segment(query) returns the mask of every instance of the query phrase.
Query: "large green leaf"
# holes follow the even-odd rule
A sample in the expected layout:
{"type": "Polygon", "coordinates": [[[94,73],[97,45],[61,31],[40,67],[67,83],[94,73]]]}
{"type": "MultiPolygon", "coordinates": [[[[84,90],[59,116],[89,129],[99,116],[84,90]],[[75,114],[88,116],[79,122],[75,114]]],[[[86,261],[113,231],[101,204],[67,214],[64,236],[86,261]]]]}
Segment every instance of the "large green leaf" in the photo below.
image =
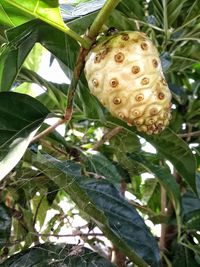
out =
{"type": "MultiPolygon", "coordinates": [[[[188,184],[192,188],[195,193],[196,191],[196,160],[194,155],[188,145],[176,134],[169,128],[166,128],[161,134],[152,136],[146,135],[139,132],[137,133],[144,138],[154,146],[160,154],[170,161],[174,166],[179,173],[188,184]]],[[[114,125],[121,126],[125,129],[130,133],[131,133],[135,136],[136,131],[135,127],[130,127],[121,121],[108,115],[107,120],[107,125],[114,125]]]]}
{"type": "Polygon", "coordinates": [[[200,230],[200,199],[190,192],[187,192],[183,195],[182,200],[182,213],[183,219],[187,228],[190,229],[200,230]]]}
{"type": "Polygon", "coordinates": [[[65,267],[81,267],[85,266],[90,267],[96,266],[101,267],[114,267],[112,263],[91,250],[87,248],[82,247],[81,245],[79,246],[64,244],[55,245],[48,243],[43,244],[35,246],[16,254],[12,256],[1,264],[1,267],[20,267],[24,266],[29,267],[42,267],[49,266],[56,267],[60,266],[65,267]]]}
{"type": "Polygon", "coordinates": [[[195,254],[191,250],[184,246],[179,244],[174,247],[174,256],[172,266],[177,267],[198,267],[200,266],[195,259],[195,254]]]}
{"type": "MultiPolygon", "coordinates": [[[[67,26],[65,24],[61,16],[60,11],[58,0],[51,0],[51,2],[50,2],[46,0],[31,0],[27,1],[13,0],[5,0],[5,2],[7,2],[15,7],[15,13],[19,12],[23,11],[25,13],[43,21],[62,31],[70,36],[76,40],[79,41],[86,46],[88,45],[86,41],[75,32],[74,32],[67,26]]],[[[7,15],[12,17],[12,13],[7,15]]]]}
{"type": "MultiPolygon", "coordinates": [[[[33,20],[15,28],[11,29],[7,32],[7,36],[9,43],[5,46],[1,48],[0,53],[0,90],[6,91],[10,89],[18,74],[21,67],[32,48],[36,42],[39,42],[65,64],[71,71],[74,68],[77,55],[79,49],[79,45],[72,39],[63,33],[56,29],[38,20],[33,20]]],[[[68,75],[70,78],[70,73],[68,70],[68,75]]]]}
{"type": "Polygon", "coordinates": [[[9,239],[11,230],[11,224],[12,220],[11,216],[10,211],[4,204],[0,204],[0,236],[0,249],[4,247],[9,239]]]}
{"type": "Polygon", "coordinates": [[[155,146],[159,153],[160,153],[173,164],[176,169],[183,178],[193,190],[195,193],[196,191],[196,184],[195,180],[196,174],[196,160],[194,155],[188,145],[179,137],[171,130],[168,127],[165,131],[157,136],[152,137],[148,136],[144,136],[149,142],[155,146]]]}
{"type": "Polygon", "coordinates": [[[32,48],[37,40],[37,34],[35,34],[35,22],[34,22],[30,24],[24,24],[18,27],[14,30],[8,31],[7,34],[8,39],[10,42],[1,48],[0,53],[0,91],[8,91],[12,86],[18,74],[21,67],[32,48]]]}
{"type": "Polygon", "coordinates": [[[1,0],[0,5],[0,23],[9,27],[14,27],[24,23],[32,19],[34,18],[30,15],[19,10],[16,13],[16,8],[5,0],[1,0]]]}
{"type": "Polygon", "coordinates": [[[166,190],[167,194],[168,193],[173,204],[174,205],[177,218],[177,223],[180,231],[180,208],[181,210],[180,203],[180,190],[175,178],[170,172],[170,170],[166,167],[152,163],[151,160],[151,154],[145,153],[137,153],[129,155],[131,158],[143,165],[145,169],[155,175],[161,184],[166,190]]]}
{"type": "Polygon", "coordinates": [[[15,16],[18,12],[18,10],[22,11],[32,16],[33,17],[38,18],[56,27],[65,31],[66,27],[64,23],[60,14],[59,5],[57,0],[52,0],[51,2],[43,0],[31,0],[27,1],[11,0],[3,0],[6,2],[10,5],[15,7],[12,13],[8,12],[7,16],[12,18],[13,12],[14,14],[15,16]]]}
{"type": "Polygon", "coordinates": [[[42,104],[35,99],[29,96],[22,94],[7,92],[1,92],[0,95],[0,179],[4,178],[20,160],[33,137],[41,124],[50,112],[42,104]]]}
{"type": "Polygon", "coordinates": [[[58,186],[66,191],[70,196],[72,200],[94,220],[108,238],[132,260],[136,262],[140,266],[148,266],[142,261],[144,260],[154,267],[159,266],[159,259],[160,259],[157,245],[155,240],[151,235],[143,220],[136,211],[133,206],[124,199],[113,185],[106,180],[95,180],[88,177],[81,176],[79,170],[80,168],[78,164],[67,162],[62,162],[48,155],[44,156],[39,154],[36,156],[32,155],[32,164],[55,182],[58,186]]]}

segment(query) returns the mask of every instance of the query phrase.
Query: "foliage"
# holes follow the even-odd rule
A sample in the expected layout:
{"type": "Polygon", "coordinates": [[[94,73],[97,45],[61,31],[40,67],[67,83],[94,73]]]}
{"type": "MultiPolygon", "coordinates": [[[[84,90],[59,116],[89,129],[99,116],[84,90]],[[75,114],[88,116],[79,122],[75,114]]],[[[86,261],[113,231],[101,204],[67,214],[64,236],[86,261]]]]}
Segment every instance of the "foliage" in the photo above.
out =
{"type": "Polygon", "coordinates": [[[0,193],[0,266],[21,266],[25,261],[27,266],[45,266],[49,264],[53,266],[177,266],[200,266],[199,226],[200,220],[200,176],[199,172],[200,156],[199,138],[200,134],[200,126],[199,122],[200,110],[199,92],[200,86],[200,55],[199,51],[200,33],[200,0],[171,0],[157,1],[112,0],[102,1],[91,0],[77,1],[54,1],[39,0],[35,1],[1,0],[0,5],[0,193]],[[172,119],[168,128],[162,133],[154,137],[143,134],[110,115],[106,109],[90,94],[83,71],[85,57],[98,35],[106,35],[111,26],[119,30],[138,30],[146,32],[158,48],[165,76],[173,96],[172,119]],[[64,72],[65,78],[61,81],[52,79],[50,72],[54,68],[59,74],[64,72]],[[145,149],[151,145],[156,152],[145,149]]]}

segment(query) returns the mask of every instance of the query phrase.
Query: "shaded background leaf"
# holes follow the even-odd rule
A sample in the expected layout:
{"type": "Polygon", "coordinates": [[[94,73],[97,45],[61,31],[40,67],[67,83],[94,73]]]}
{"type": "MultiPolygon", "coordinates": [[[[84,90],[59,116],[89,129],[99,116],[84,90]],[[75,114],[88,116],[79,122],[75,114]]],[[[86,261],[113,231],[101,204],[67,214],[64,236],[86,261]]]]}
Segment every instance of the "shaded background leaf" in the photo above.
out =
{"type": "Polygon", "coordinates": [[[8,92],[0,92],[0,113],[1,111],[0,123],[0,179],[4,178],[20,160],[34,135],[41,124],[50,112],[42,104],[33,98],[29,96],[21,94],[8,92]]]}

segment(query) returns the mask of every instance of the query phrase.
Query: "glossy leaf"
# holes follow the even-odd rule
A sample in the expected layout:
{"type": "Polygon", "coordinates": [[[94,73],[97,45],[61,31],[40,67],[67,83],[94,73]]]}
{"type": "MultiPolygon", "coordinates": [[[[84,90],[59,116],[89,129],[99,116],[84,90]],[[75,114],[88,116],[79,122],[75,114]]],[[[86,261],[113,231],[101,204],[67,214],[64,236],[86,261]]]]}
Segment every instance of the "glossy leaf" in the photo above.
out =
{"type": "Polygon", "coordinates": [[[195,193],[196,189],[196,184],[195,179],[196,173],[196,161],[194,156],[191,150],[185,142],[180,138],[171,130],[168,127],[165,131],[157,136],[153,137],[145,136],[145,137],[149,142],[155,146],[159,153],[160,153],[173,164],[176,169],[180,174],[183,178],[194,191],[195,193]]]}
{"type": "Polygon", "coordinates": [[[193,229],[200,230],[200,199],[198,198],[193,194],[189,192],[188,192],[184,194],[182,200],[182,215],[185,223],[188,229],[193,229]]]}
{"type": "MultiPolygon", "coordinates": [[[[15,7],[15,9],[14,9],[17,14],[18,10],[23,11],[23,12],[29,14],[34,17],[43,20],[48,23],[52,25],[55,25],[56,27],[65,29],[65,25],[60,14],[59,5],[57,0],[54,0],[50,2],[40,0],[34,1],[32,0],[24,2],[17,0],[3,0],[6,2],[15,7]]],[[[11,14],[11,19],[12,17],[12,12],[11,14]]],[[[8,16],[10,15],[9,13],[8,16]]]]}
{"type": "Polygon", "coordinates": [[[23,12],[24,11],[19,11],[19,9],[16,13],[16,8],[10,4],[5,0],[1,0],[0,5],[0,15],[1,13],[0,19],[0,23],[9,27],[13,27],[18,26],[32,19],[34,18],[30,15],[23,12]]]}
{"type": "Polygon", "coordinates": [[[126,201],[123,197],[121,197],[119,192],[112,184],[105,180],[94,181],[88,177],[80,176],[79,170],[80,166],[76,164],[72,164],[69,162],[62,162],[53,158],[48,155],[45,156],[39,155],[37,157],[32,155],[32,164],[43,172],[61,188],[64,188],[74,202],[95,221],[109,239],[121,249],[128,257],[134,261],[136,258],[140,263],[141,261],[138,256],[142,257],[145,261],[154,266],[159,266],[159,254],[156,242],[150,233],[143,220],[136,211],[133,206],[126,201]]]}
{"type": "Polygon", "coordinates": [[[109,160],[102,154],[98,153],[89,153],[87,154],[87,158],[86,167],[88,164],[88,171],[93,172],[97,175],[102,176],[109,180],[110,182],[114,183],[118,183],[121,181],[121,177],[117,169],[113,163],[109,160]]]}
{"type": "MultiPolygon", "coordinates": [[[[80,37],[77,33],[72,31],[68,26],[66,26],[61,16],[60,11],[58,0],[51,0],[51,2],[47,1],[40,0],[34,1],[36,0],[30,0],[27,2],[16,0],[4,0],[7,2],[11,5],[15,7],[16,14],[18,9],[29,15],[33,16],[33,17],[41,20],[66,33],[77,41],[78,41],[87,47],[88,45],[87,41],[80,37]]],[[[12,17],[12,13],[7,15],[12,17]]]]}
{"type": "Polygon", "coordinates": [[[105,0],[91,0],[89,1],[72,1],[65,3],[60,4],[61,12],[62,16],[65,21],[71,20],[75,18],[85,16],[89,14],[87,13],[91,13],[94,12],[102,7],[105,2],[105,0]]]}
{"type": "Polygon", "coordinates": [[[4,247],[9,239],[11,231],[11,227],[12,219],[10,211],[4,204],[0,204],[0,226],[1,224],[0,231],[0,249],[4,247]]]}
{"type": "Polygon", "coordinates": [[[186,247],[182,245],[177,245],[177,246],[174,250],[175,253],[173,261],[172,266],[181,267],[189,267],[193,266],[198,267],[200,266],[196,261],[194,256],[195,256],[193,252],[186,247]]]}
{"type": "Polygon", "coordinates": [[[60,266],[65,267],[81,267],[85,266],[90,267],[96,266],[101,267],[114,267],[112,263],[106,259],[100,256],[95,252],[87,248],[82,247],[81,245],[79,246],[64,244],[55,245],[46,243],[41,245],[35,246],[14,255],[0,265],[3,267],[21,267],[25,265],[27,267],[33,267],[31,266],[38,267],[49,266],[56,267],[60,266]]]}
{"type": "Polygon", "coordinates": [[[42,123],[49,113],[49,111],[39,102],[33,98],[29,96],[21,94],[8,92],[1,92],[0,95],[0,179],[4,178],[13,168],[19,161],[23,155],[31,140],[42,123]]]}
{"type": "Polygon", "coordinates": [[[147,170],[148,171],[155,175],[161,184],[166,190],[170,197],[172,202],[174,205],[177,218],[177,223],[179,227],[179,231],[180,229],[180,208],[181,210],[180,203],[180,190],[174,176],[171,174],[169,169],[163,166],[157,165],[152,163],[150,159],[150,154],[140,153],[136,153],[138,154],[131,154],[130,157],[144,166],[147,170]]]}
{"type": "Polygon", "coordinates": [[[133,207],[126,201],[121,197],[119,193],[114,186],[110,185],[107,181],[102,180],[98,182],[92,181],[81,182],[81,183],[97,207],[103,210],[108,219],[109,227],[114,231],[116,235],[119,235],[120,239],[125,241],[129,246],[133,248],[136,252],[141,257],[152,266],[159,266],[159,257],[157,249],[157,245],[155,241],[150,234],[143,221],[139,215],[133,207]]]}
{"type": "Polygon", "coordinates": [[[137,1],[131,0],[121,1],[117,7],[116,9],[123,13],[124,17],[127,17],[136,19],[143,20],[145,15],[145,6],[143,1],[141,0],[137,1]]]}
{"type": "MultiPolygon", "coordinates": [[[[162,133],[158,135],[152,136],[145,135],[139,132],[137,133],[144,138],[154,146],[160,154],[170,161],[183,178],[196,193],[196,183],[195,179],[196,173],[196,160],[194,155],[188,145],[169,128],[166,128],[162,133]]],[[[134,127],[130,127],[121,121],[111,117],[108,117],[107,122],[108,124],[120,126],[124,127],[128,132],[132,132],[134,137],[136,131],[134,127]]]]}
{"type": "Polygon", "coordinates": [[[29,53],[37,40],[37,36],[35,33],[35,23],[30,24],[24,24],[16,29],[11,31],[7,32],[7,36],[10,43],[2,47],[0,51],[0,91],[9,91],[12,86],[18,74],[19,70],[24,62],[29,53]]]}

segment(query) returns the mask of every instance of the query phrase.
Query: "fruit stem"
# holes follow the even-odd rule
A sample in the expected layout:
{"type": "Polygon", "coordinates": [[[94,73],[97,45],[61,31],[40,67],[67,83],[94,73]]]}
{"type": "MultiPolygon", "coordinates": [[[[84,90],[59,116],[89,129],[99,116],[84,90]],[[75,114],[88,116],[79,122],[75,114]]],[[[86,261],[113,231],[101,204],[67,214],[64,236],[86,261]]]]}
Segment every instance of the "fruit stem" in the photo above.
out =
{"type": "Polygon", "coordinates": [[[117,5],[121,0],[107,0],[102,8],[95,19],[90,28],[88,36],[92,39],[96,37],[101,29],[102,26],[105,22],[109,16],[112,11],[117,5]]]}
{"type": "Polygon", "coordinates": [[[67,98],[67,103],[64,118],[59,121],[58,124],[51,126],[34,138],[32,141],[33,142],[43,137],[51,132],[56,129],[57,126],[63,123],[71,121],[70,120],[72,115],[73,109],[73,103],[77,85],[85,65],[85,59],[91,47],[103,25],[108,17],[112,11],[117,5],[121,0],[107,0],[95,19],[90,28],[88,32],[85,36],[84,39],[89,45],[90,46],[86,48],[81,42],[82,47],[81,45],[80,51],[78,55],[76,65],[74,69],[73,75],[70,86],[69,86],[67,98]]]}
{"type": "Polygon", "coordinates": [[[80,52],[77,59],[76,67],[75,67],[71,83],[69,89],[67,99],[67,105],[64,117],[67,121],[69,121],[71,117],[72,113],[72,107],[77,85],[82,71],[84,69],[85,63],[85,59],[91,47],[103,25],[112,11],[117,5],[121,0],[107,0],[90,27],[89,31],[86,34],[84,38],[89,41],[90,39],[90,46],[88,49],[83,47],[81,47],[80,52]]]}

